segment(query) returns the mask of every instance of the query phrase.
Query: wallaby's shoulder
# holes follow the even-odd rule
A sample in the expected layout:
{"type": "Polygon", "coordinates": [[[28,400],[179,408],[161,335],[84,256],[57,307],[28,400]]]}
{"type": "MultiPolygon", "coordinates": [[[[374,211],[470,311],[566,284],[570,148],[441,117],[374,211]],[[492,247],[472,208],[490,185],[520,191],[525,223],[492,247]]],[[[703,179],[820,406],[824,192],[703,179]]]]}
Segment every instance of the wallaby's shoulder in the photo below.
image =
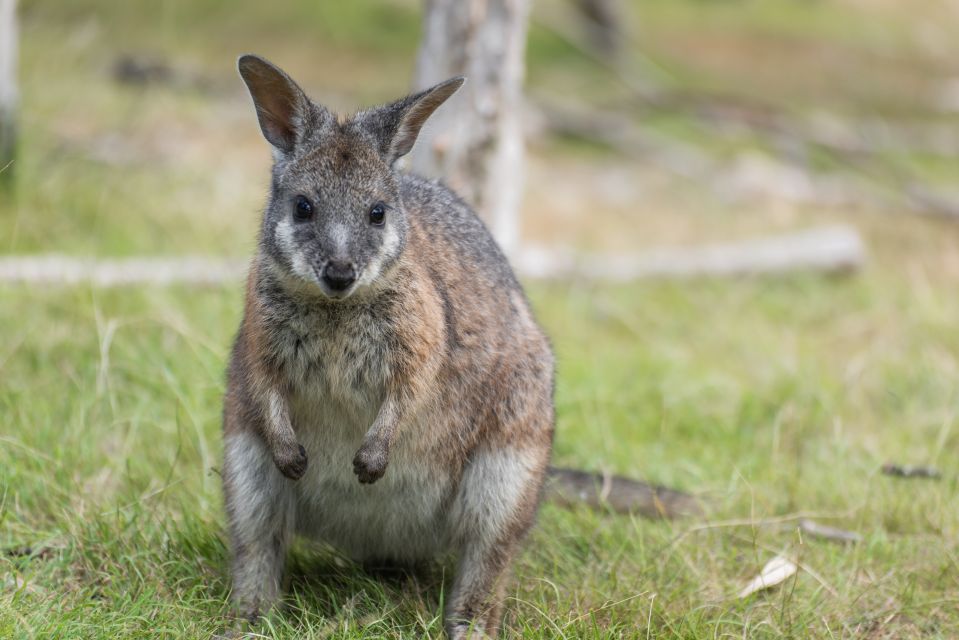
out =
{"type": "Polygon", "coordinates": [[[479,217],[470,206],[454,191],[442,181],[438,179],[428,179],[417,174],[404,172],[399,174],[400,188],[405,205],[412,208],[419,219],[435,228],[450,228],[492,239],[491,235],[479,217]]]}
{"type": "Polygon", "coordinates": [[[520,287],[506,257],[484,223],[472,208],[451,189],[439,180],[430,180],[414,174],[402,174],[400,181],[401,193],[420,241],[427,245],[419,248],[429,257],[446,261],[448,267],[456,269],[459,276],[467,276],[481,282],[488,281],[505,292],[520,291],[520,287]]]}

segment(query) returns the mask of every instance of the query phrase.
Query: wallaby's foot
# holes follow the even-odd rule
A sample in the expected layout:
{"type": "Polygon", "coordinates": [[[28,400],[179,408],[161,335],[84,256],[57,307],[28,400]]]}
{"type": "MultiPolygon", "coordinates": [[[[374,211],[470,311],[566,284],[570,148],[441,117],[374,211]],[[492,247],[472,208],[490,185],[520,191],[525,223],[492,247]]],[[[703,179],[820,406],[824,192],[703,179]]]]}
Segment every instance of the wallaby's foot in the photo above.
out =
{"type": "Polygon", "coordinates": [[[260,621],[262,614],[259,604],[255,602],[251,603],[239,603],[237,611],[237,619],[250,625],[255,625],[260,621]]]}
{"type": "Polygon", "coordinates": [[[474,640],[487,639],[495,637],[497,633],[487,634],[482,623],[475,622],[469,623],[462,623],[446,624],[446,631],[447,635],[450,640],[474,640]]]}
{"type": "Polygon", "coordinates": [[[247,597],[235,596],[232,628],[227,633],[238,634],[231,637],[244,638],[253,637],[250,633],[254,631],[276,612],[277,606],[270,598],[273,596],[266,596],[265,600],[257,596],[247,597]]]}
{"type": "MultiPolygon", "coordinates": [[[[280,601],[280,581],[283,565],[282,556],[270,554],[260,558],[241,552],[238,556],[233,568],[234,588],[232,596],[234,607],[234,618],[238,624],[252,627],[259,624],[263,619],[271,616],[280,601]]],[[[281,550],[285,552],[286,544],[281,544],[281,550]]]]}
{"type": "Polygon", "coordinates": [[[464,580],[462,575],[458,576],[458,583],[450,595],[452,599],[445,613],[445,630],[450,640],[485,639],[497,637],[502,615],[503,583],[489,574],[500,570],[499,566],[471,567],[479,572],[479,583],[469,584],[469,577],[464,580]],[[492,579],[492,586],[487,582],[492,579]]]}
{"type": "Polygon", "coordinates": [[[366,441],[356,453],[353,460],[353,470],[362,484],[372,484],[383,476],[388,464],[388,455],[387,448],[380,443],[366,441]]]}
{"type": "Polygon", "coordinates": [[[308,458],[303,445],[295,444],[276,452],[274,456],[274,462],[281,473],[288,478],[295,480],[300,479],[304,474],[308,465],[308,458]]]}

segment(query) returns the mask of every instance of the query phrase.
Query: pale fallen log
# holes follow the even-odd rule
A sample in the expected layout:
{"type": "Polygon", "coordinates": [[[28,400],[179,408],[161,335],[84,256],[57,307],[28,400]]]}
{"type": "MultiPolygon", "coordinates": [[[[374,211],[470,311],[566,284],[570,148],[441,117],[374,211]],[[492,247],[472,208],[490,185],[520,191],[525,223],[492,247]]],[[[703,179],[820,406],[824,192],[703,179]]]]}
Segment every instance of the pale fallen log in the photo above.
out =
{"type": "Polygon", "coordinates": [[[775,275],[800,271],[847,272],[860,268],[865,263],[865,248],[858,232],[850,227],[837,225],[745,241],[686,248],[657,248],[616,255],[591,255],[559,250],[528,247],[518,253],[513,263],[520,275],[531,278],[579,278],[614,281],[625,281],[649,278],[684,278],[709,276],[775,275]]]}
{"type": "MultiPolygon", "coordinates": [[[[843,272],[856,269],[864,263],[865,253],[861,239],[853,228],[836,226],[741,242],[686,248],[658,248],[617,255],[584,255],[569,251],[541,248],[527,248],[519,252],[513,263],[521,277],[532,279],[550,279],[565,278],[622,281],[649,278],[685,278],[699,276],[771,275],[802,271],[843,272]]],[[[82,284],[105,287],[139,284],[169,285],[178,283],[212,285],[241,280],[249,267],[246,260],[197,256],[167,257],[142,257],[96,260],[49,254],[44,255],[0,257],[0,282],[73,285],[82,284]]]]}
{"type": "Polygon", "coordinates": [[[148,284],[165,285],[179,283],[208,285],[240,280],[246,272],[249,261],[196,256],[166,257],[144,257],[94,260],[57,255],[37,255],[33,256],[0,256],[0,282],[11,282],[66,285],[89,284],[100,287],[106,287],[135,284],[148,284]]]}

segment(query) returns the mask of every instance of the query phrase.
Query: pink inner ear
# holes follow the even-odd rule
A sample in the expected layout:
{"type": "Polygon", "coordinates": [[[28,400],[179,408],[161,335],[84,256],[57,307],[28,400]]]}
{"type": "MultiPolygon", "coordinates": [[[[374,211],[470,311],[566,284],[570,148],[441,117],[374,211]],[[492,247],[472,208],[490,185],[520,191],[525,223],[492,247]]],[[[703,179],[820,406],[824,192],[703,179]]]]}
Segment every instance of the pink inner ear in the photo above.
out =
{"type": "Polygon", "coordinates": [[[264,136],[274,147],[286,152],[291,152],[295,141],[294,119],[300,102],[305,99],[300,89],[278,69],[257,58],[249,59],[245,58],[240,61],[240,72],[249,90],[255,106],[260,126],[264,136]]]}
{"type": "Polygon", "coordinates": [[[292,143],[294,136],[294,131],[292,121],[295,112],[291,106],[280,101],[275,101],[266,103],[262,102],[257,104],[257,110],[262,127],[269,127],[274,134],[292,143]]]}
{"type": "Polygon", "coordinates": [[[412,148],[422,127],[433,112],[456,92],[464,82],[464,78],[453,78],[431,89],[422,98],[412,105],[404,116],[390,145],[391,156],[395,159],[407,154],[412,148]]]}

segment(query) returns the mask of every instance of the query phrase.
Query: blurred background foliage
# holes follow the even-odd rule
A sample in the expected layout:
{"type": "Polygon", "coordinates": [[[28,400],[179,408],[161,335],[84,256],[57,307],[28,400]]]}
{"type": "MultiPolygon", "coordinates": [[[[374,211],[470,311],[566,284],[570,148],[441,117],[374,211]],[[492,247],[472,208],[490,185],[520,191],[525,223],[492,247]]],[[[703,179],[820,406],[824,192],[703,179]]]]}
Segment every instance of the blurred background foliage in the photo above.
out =
{"type": "MultiPolygon", "coordinates": [[[[624,2],[621,12],[625,42],[620,59],[611,63],[589,48],[572,2],[565,0],[535,2],[529,35],[527,128],[532,149],[523,231],[528,240],[609,249],[734,237],[866,212],[899,213],[907,209],[955,216],[959,197],[953,188],[959,149],[959,71],[956,67],[955,8],[944,2],[701,0],[624,2]]],[[[268,162],[233,67],[237,51],[258,51],[290,70],[320,101],[344,111],[398,96],[409,89],[419,36],[420,4],[414,0],[338,3],[289,0],[283,4],[173,0],[150,3],[26,1],[22,3],[22,151],[19,202],[0,219],[9,251],[60,250],[111,254],[213,251],[241,255],[249,252],[268,162]]],[[[875,218],[858,218],[859,225],[877,226],[875,218]]]]}

